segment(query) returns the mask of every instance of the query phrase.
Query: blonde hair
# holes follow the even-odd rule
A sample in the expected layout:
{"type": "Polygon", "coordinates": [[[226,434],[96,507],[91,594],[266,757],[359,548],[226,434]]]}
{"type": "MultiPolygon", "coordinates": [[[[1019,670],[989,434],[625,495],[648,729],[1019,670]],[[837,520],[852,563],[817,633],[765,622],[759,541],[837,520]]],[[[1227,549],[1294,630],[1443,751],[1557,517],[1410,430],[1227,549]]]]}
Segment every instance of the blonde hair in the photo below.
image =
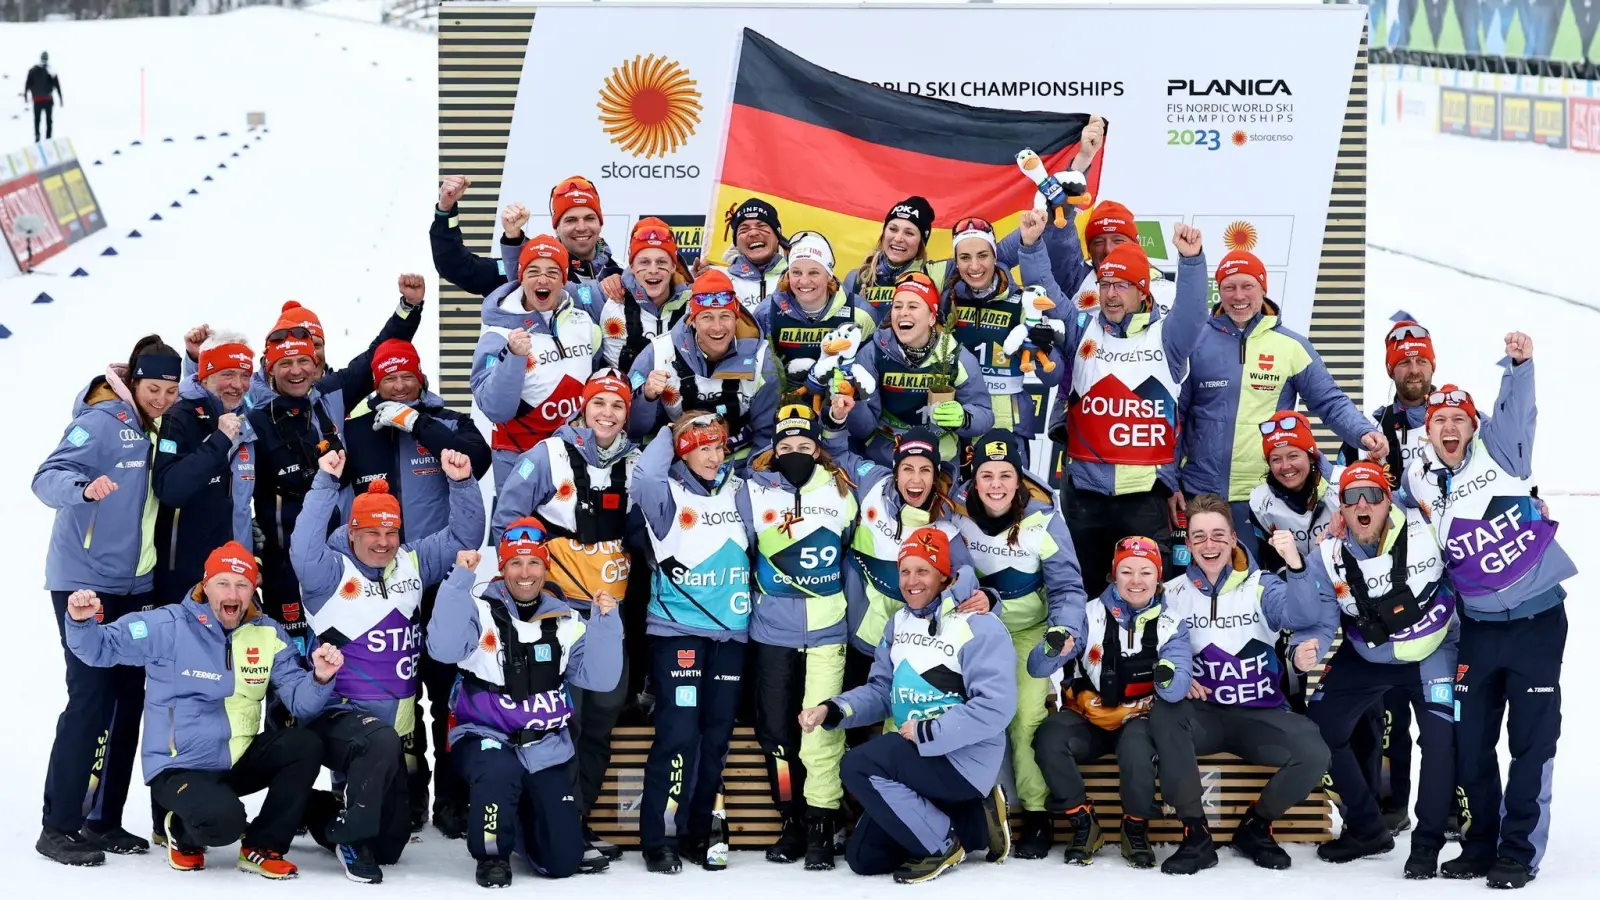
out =
{"type": "Polygon", "coordinates": [[[1185,509],[1187,517],[1191,521],[1198,515],[1207,513],[1221,516],[1225,521],[1230,532],[1236,532],[1231,506],[1228,501],[1215,494],[1206,493],[1198,495],[1186,502],[1185,509]]]}
{"type": "MultiPolygon", "coordinates": [[[[857,270],[857,288],[878,286],[878,274],[879,264],[885,259],[882,248],[882,236],[880,235],[878,246],[866,256],[863,263],[857,270]]],[[[911,272],[910,265],[921,264],[921,270],[926,271],[928,260],[926,241],[920,240],[919,230],[919,247],[913,258],[906,265],[906,270],[911,272]]]]}

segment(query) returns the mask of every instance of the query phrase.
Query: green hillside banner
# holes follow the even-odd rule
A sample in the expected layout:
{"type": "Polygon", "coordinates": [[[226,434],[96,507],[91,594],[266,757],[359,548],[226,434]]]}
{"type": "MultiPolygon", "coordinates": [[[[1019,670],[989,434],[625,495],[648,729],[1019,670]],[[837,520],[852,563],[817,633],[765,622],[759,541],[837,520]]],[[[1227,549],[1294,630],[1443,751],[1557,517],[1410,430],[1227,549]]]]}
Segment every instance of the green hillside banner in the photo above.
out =
{"type": "Polygon", "coordinates": [[[1600,23],[1600,3],[1589,0],[1362,0],[1368,6],[1373,46],[1398,50],[1553,60],[1561,62],[1600,61],[1600,42],[1597,38],[1597,27],[1600,23]]]}

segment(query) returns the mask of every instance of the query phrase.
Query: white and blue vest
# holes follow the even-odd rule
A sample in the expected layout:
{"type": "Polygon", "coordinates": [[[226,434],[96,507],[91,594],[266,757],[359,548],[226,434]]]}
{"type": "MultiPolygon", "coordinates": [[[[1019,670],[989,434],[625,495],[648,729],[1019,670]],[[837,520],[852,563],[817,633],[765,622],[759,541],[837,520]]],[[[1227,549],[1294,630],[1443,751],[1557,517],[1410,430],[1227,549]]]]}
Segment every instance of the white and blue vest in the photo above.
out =
{"type": "Polygon", "coordinates": [[[742,479],[731,475],[716,494],[708,496],[690,492],[671,478],[668,484],[676,511],[665,537],[658,537],[653,529],[647,529],[657,564],[652,576],[652,595],[648,609],[652,616],[699,631],[746,632],[751,609],[749,543],[736,500],[742,488],[742,479]]]}

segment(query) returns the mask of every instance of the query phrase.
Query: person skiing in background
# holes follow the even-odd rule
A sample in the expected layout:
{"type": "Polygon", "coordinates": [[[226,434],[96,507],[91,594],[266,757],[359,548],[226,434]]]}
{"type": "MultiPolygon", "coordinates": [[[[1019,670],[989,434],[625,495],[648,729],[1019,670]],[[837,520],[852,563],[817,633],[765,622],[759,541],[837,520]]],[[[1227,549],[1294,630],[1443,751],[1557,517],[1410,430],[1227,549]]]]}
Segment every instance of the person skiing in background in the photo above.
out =
{"type": "Polygon", "coordinates": [[[892,617],[878,646],[867,683],[802,711],[798,721],[804,733],[877,724],[889,718],[895,728],[846,753],[841,768],[842,783],[865,809],[846,846],[846,861],[860,875],[892,874],[897,883],[922,883],[963,862],[968,849],[986,849],[989,862],[1004,861],[1010,842],[1003,794],[997,784],[1006,746],[1006,730],[1017,710],[1015,650],[1002,622],[981,611],[962,611],[979,586],[968,569],[952,575],[949,537],[939,528],[923,527],[910,534],[899,552],[899,590],[905,606],[892,617]]]}
{"type": "MultiPolygon", "coordinates": [[[[446,408],[442,399],[430,391],[414,345],[394,338],[379,345],[371,360],[375,391],[352,409],[344,428],[347,463],[345,480],[358,498],[377,480],[384,480],[400,504],[402,515],[401,541],[429,535],[449,527],[449,482],[438,461],[443,450],[460,452],[470,459],[474,481],[490,471],[491,449],[470,415],[446,408]]],[[[464,834],[466,789],[448,761],[446,742],[449,692],[456,676],[453,668],[422,656],[419,686],[430,696],[431,727],[414,729],[405,749],[411,804],[411,826],[415,832],[427,821],[430,774],[434,788],[433,820],[447,838],[464,834]],[[431,769],[427,757],[430,737],[435,755],[431,769]]],[[[419,620],[426,623],[439,589],[435,585],[424,590],[419,620]]]]}
{"type": "Polygon", "coordinates": [[[53,137],[53,111],[56,97],[60,97],[60,101],[64,109],[64,97],[58,76],[49,69],[49,52],[42,52],[38,63],[29,69],[25,80],[24,94],[32,100],[35,137],[35,143],[53,137]],[[41,138],[40,125],[42,115],[45,127],[41,138]]]}
{"type": "Polygon", "coordinates": [[[106,853],[144,853],[150,844],[122,828],[121,820],[132,771],[144,693],[143,674],[130,668],[88,666],[68,650],[64,625],[70,595],[81,590],[95,591],[99,599],[98,620],[110,624],[138,611],[167,601],[152,592],[156,565],[155,524],[159,505],[149,481],[160,419],[177,399],[181,365],[177,351],[152,334],[138,341],[125,364],[112,364],[76,396],[72,423],[32,479],[34,495],[56,511],[45,563],[46,587],[51,595],[66,660],[67,703],[57,720],[45,782],[42,829],[35,848],[42,855],[67,865],[100,865],[106,853]],[[96,762],[102,736],[104,753],[96,762]]]}
{"type": "Polygon", "coordinates": [[[1148,836],[1149,819],[1164,817],[1155,800],[1157,773],[1148,713],[1157,696],[1174,703],[1185,697],[1193,674],[1188,627],[1167,609],[1161,579],[1162,549],[1152,538],[1136,536],[1119,540],[1114,547],[1113,583],[1087,605],[1085,637],[1081,643],[1058,631],[1032,650],[1027,661],[1028,673],[1042,679],[1065,667],[1065,705],[1041,723],[1033,739],[1034,754],[1050,790],[1049,809],[1069,823],[1073,837],[1062,858],[1067,864],[1088,865],[1104,840],[1078,764],[1091,762],[1111,752],[1116,756],[1120,791],[1122,856],[1135,868],[1153,868],[1156,860],[1148,836]]]}
{"type": "Polygon", "coordinates": [[[1382,459],[1389,453],[1387,441],[1342,392],[1309,340],[1283,326],[1277,304],[1268,297],[1268,274],[1258,257],[1237,249],[1220,260],[1215,275],[1221,296],[1191,354],[1189,379],[1183,384],[1178,416],[1184,432],[1179,478],[1182,489],[1169,498],[1169,512],[1175,525],[1188,497],[1207,492],[1225,497],[1233,504],[1234,536],[1252,557],[1258,550],[1254,529],[1250,526],[1248,496],[1267,471],[1254,437],[1257,426],[1280,409],[1293,409],[1299,399],[1341,438],[1362,447],[1371,458],[1382,459]]]}
{"type": "Polygon", "coordinates": [[[470,786],[471,808],[467,833],[468,850],[477,861],[476,882],[487,889],[511,885],[510,853],[519,846],[538,873],[555,878],[604,870],[610,863],[604,855],[586,862],[584,831],[569,760],[574,756],[572,695],[576,689],[609,694],[621,679],[623,630],[615,596],[602,589],[592,597],[592,613],[585,617],[562,601],[562,591],[545,581],[551,562],[542,523],[528,516],[511,522],[497,543],[499,575],[478,591],[474,572],[481,555],[473,549],[460,551],[427,627],[427,653],[439,661],[458,667],[461,684],[452,701],[451,759],[470,786]]]}
{"type": "Polygon", "coordinates": [[[583,388],[601,346],[600,328],[565,286],[569,251],[552,236],[540,235],[522,245],[518,256],[517,283],[504,285],[485,300],[480,311],[484,329],[474,350],[471,377],[472,398],[494,427],[492,441],[496,489],[503,489],[517,457],[551,435],[578,411],[583,388]]]}
{"type": "Polygon", "coordinates": [[[207,554],[230,539],[252,548],[254,543],[251,505],[256,476],[255,432],[248,418],[253,355],[243,336],[235,332],[212,332],[201,349],[197,379],[180,387],[180,399],[163,417],[151,479],[161,507],[156,524],[158,560],[155,585],[159,596],[173,599],[197,581],[207,554]]]}
{"type": "Polygon", "coordinates": [[[379,479],[352,503],[349,521],[324,538],[324,523],[334,515],[346,460],[345,451],[331,451],[319,458],[319,472],[297,524],[291,555],[315,638],[344,650],[348,664],[335,683],[334,701],[308,726],[324,740],[324,766],[347,777],[344,810],[335,821],[308,823],[335,851],[348,879],[361,883],[381,883],[381,866],[397,863],[410,834],[409,800],[401,742],[413,732],[422,637],[419,616],[422,593],[445,579],[458,551],[481,546],[486,525],[481,492],[466,454],[444,449],[439,462],[450,482],[448,527],[401,543],[401,505],[379,479]]]}
{"type": "Polygon", "coordinates": [[[1440,867],[1445,878],[1487,878],[1490,887],[1521,888],[1536,877],[1547,845],[1550,819],[1550,777],[1561,725],[1561,667],[1568,630],[1563,583],[1578,574],[1573,560],[1554,537],[1557,525],[1541,512],[1531,465],[1537,419],[1532,342],[1527,333],[1507,333],[1501,383],[1493,417],[1481,416],[1469,393],[1450,383],[1429,394],[1426,418],[1429,446],[1407,470],[1404,490],[1427,518],[1444,549],[1447,574],[1460,599],[1461,637],[1454,699],[1457,704],[1457,780],[1465,795],[1463,853],[1440,867]],[[1505,709],[1511,764],[1503,792],[1497,751],[1505,709]]]}
{"type": "Polygon", "coordinates": [[[205,868],[205,848],[241,843],[236,868],[271,879],[295,878],[298,868],[285,858],[319,773],[322,745],[316,734],[304,728],[275,728],[260,733],[263,701],[271,694],[300,719],[315,716],[331,698],[333,682],[344,662],[342,653],[330,644],[317,647],[309,657],[310,669],[278,624],[260,613],[253,600],[260,573],[248,548],[230,540],[206,558],[201,579],[181,601],[100,624],[101,600],[93,590],[77,590],[67,599],[64,642],[80,661],[94,667],[141,666],[147,683],[142,768],[154,802],[166,811],[163,826],[169,868],[188,872],[205,868]],[[255,819],[249,821],[241,797],[266,789],[266,797],[255,819]]]}
{"type": "Polygon", "coordinates": [[[1306,713],[1319,727],[1331,753],[1329,776],[1341,802],[1344,827],[1338,839],[1318,846],[1319,858],[1338,864],[1392,851],[1395,841],[1382,817],[1366,765],[1350,744],[1352,735],[1368,727],[1363,720],[1396,688],[1416,707],[1422,753],[1419,784],[1418,822],[1403,871],[1408,879],[1435,878],[1455,792],[1454,687],[1459,636],[1456,596],[1446,581],[1439,546],[1420,510],[1405,511],[1391,501],[1389,480],[1379,465],[1365,460],[1344,468],[1337,485],[1344,536],[1324,540],[1304,559],[1296,545],[1281,540],[1291,600],[1300,606],[1300,618],[1321,617],[1324,629],[1342,626],[1344,639],[1328,665],[1306,713]]]}
{"type": "Polygon", "coordinates": [[[1232,847],[1261,869],[1288,869],[1292,860],[1273,838],[1271,824],[1318,787],[1326,771],[1330,753],[1313,722],[1288,710],[1277,668],[1281,665],[1273,649],[1281,630],[1296,630],[1294,665],[1303,671],[1311,669],[1334,638],[1319,620],[1301,616],[1281,578],[1259,570],[1238,542],[1231,505],[1218,495],[1202,494],[1189,503],[1188,543],[1193,562],[1164,586],[1170,611],[1188,627],[1195,666],[1186,698],[1172,703],[1158,696],[1151,713],[1151,735],[1156,747],[1164,802],[1175,809],[1185,832],[1178,850],[1160,865],[1166,874],[1194,874],[1219,863],[1203,808],[1198,756],[1227,751],[1252,764],[1278,767],[1233,833],[1232,847]]]}

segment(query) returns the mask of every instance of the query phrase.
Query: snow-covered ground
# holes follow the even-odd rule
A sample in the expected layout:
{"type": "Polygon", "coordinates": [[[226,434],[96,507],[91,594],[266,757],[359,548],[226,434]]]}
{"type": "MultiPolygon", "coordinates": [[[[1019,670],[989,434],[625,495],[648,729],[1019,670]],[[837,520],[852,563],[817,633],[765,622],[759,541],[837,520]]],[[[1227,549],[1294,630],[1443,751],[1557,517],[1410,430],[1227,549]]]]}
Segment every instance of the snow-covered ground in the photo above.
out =
{"type": "MultiPolygon", "coordinates": [[[[0,343],[0,370],[12,392],[0,403],[7,439],[0,442],[0,526],[10,607],[0,683],[36,687],[15,693],[0,761],[0,864],[22,891],[114,892],[127,900],[198,896],[220,888],[244,898],[288,890],[320,897],[357,890],[339,877],[332,857],[306,843],[291,854],[305,874],[291,887],[232,872],[226,851],[213,851],[214,869],[180,877],[155,857],[116,859],[96,870],[66,870],[35,855],[40,791],[55,717],[64,699],[54,624],[39,585],[52,515],[28,491],[29,476],[60,436],[75,392],[108,360],[124,358],[136,337],[153,330],[174,341],[199,320],[262,334],[285,299],[296,298],[323,316],[335,358],[355,351],[393,303],[396,273],[422,271],[436,291],[424,231],[435,186],[435,49],[431,36],[377,27],[352,18],[371,1],[346,0],[351,20],[262,7],[217,17],[0,27],[0,53],[14,85],[40,50],[48,50],[71,99],[58,118],[59,134],[73,138],[112,227],[44,264],[45,275],[0,281],[0,322],[15,333],[0,343]],[[251,110],[267,112],[269,131],[257,141],[243,127],[251,110]],[[142,66],[148,109],[143,146],[129,145],[140,136],[139,89],[142,66]],[[31,303],[41,290],[55,297],[52,304],[31,303]],[[81,265],[88,278],[64,277],[81,265]]],[[[1582,212],[1600,201],[1600,159],[1538,147],[1393,133],[1372,129],[1370,240],[1591,302],[1592,233],[1582,212]]],[[[1572,385],[1593,377],[1591,340],[1600,313],[1375,251],[1369,255],[1369,333],[1375,343],[1393,309],[1406,308],[1435,330],[1442,378],[1459,381],[1489,403],[1504,331],[1519,327],[1535,336],[1543,407],[1536,466],[1574,556],[1600,535],[1600,497],[1600,479],[1586,457],[1595,433],[1572,385]]],[[[1549,856],[1532,890],[1543,896],[1593,895],[1581,820],[1600,803],[1600,775],[1581,759],[1600,748],[1600,699],[1568,692],[1549,856]]],[[[1226,854],[1219,869],[1180,884],[1194,898],[1404,891],[1410,896],[1453,896],[1481,885],[1401,882],[1405,841],[1390,857],[1331,869],[1300,847],[1290,872],[1268,874],[1226,854]]],[[[1180,883],[1126,869],[1109,850],[1092,871],[1064,871],[1058,861],[973,864],[919,891],[930,897],[970,896],[973,891],[1033,893],[1086,886],[1171,891],[1180,883]]],[[[738,854],[723,875],[690,870],[669,884],[713,899],[825,889],[841,899],[899,890],[885,880],[773,867],[755,854],[738,854]]],[[[428,829],[377,891],[413,894],[475,890],[465,849],[428,829]]],[[[632,854],[607,875],[550,885],[519,873],[517,888],[575,897],[580,891],[661,889],[632,854]]],[[[1593,568],[1569,585],[1574,636],[1600,622],[1592,597],[1600,586],[1593,568]]],[[[26,144],[32,121],[0,112],[0,150],[26,144]]],[[[430,369],[436,369],[436,315],[428,313],[418,344],[430,369]]],[[[135,832],[145,828],[146,793],[136,785],[124,821],[135,832]]],[[[1368,360],[1369,404],[1384,394],[1381,356],[1368,360]]]]}

